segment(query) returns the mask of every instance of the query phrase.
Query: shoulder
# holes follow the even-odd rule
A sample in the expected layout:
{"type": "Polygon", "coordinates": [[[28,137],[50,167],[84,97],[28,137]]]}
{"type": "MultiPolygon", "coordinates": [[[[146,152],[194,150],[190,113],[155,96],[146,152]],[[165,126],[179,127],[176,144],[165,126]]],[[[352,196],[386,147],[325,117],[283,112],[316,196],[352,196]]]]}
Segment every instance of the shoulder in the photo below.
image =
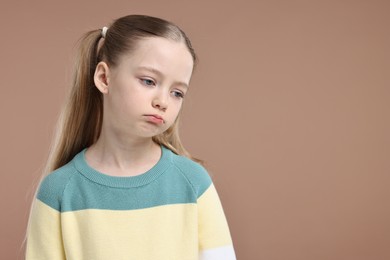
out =
{"type": "Polygon", "coordinates": [[[212,180],[207,170],[200,164],[186,157],[174,154],[173,153],[172,160],[174,165],[188,181],[190,183],[197,194],[198,198],[209,188],[212,183],[212,180]]]}
{"type": "Polygon", "coordinates": [[[59,211],[60,209],[60,205],[63,193],[67,185],[74,174],[76,170],[74,166],[72,160],[70,162],[63,166],[55,170],[44,177],[40,184],[37,195],[37,199],[41,200],[43,202],[53,208],[59,211]]]}

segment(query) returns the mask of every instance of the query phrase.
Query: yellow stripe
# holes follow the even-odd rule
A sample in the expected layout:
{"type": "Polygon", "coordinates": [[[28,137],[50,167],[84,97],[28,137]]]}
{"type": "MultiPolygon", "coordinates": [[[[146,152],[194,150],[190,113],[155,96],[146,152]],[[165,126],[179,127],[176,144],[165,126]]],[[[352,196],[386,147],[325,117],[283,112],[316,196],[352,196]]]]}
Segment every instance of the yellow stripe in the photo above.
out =
{"type": "Polygon", "coordinates": [[[146,260],[165,259],[170,260],[197,259],[198,255],[197,218],[197,209],[195,204],[174,204],[138,210],[123,211],[103,210],[95,210],[91,209],[62,213],[64,242],[67,248],[67,259],[92,259],[96,260],[105,259],[141,259],[146,260]]]}
{"type": "Polygon", "coordinates": [[[39,200],[34,200],[33,209],[30,218],[30,220],[27,241],[26,260],[39,259],[54,259],[58,260],[65,259],[61,236],[60,217],[60,213],[39,200]]]}
{"type": "Polygon", "coordinates": [[[201,196],[198,200],[199,220],[199,245],[201,250],[209,249],[232,244],[230,232],[220,200],[214,185],[212,184],[201,196]]]}
{"type": "Polygon", "coordinates": [[[223,210],[215,187],[211,185],[198,200],[198,204],[177,204],[154,207],[145,209],[121,211],[92,209],[60,213],[38,200],[35,202],[30,222],[27,249],[27,259],[65,259],[65,251],[67,260],[78,259],[76,260],[89,259],[99,260],[106,259],[114,259],[173,260],[198,260],[198,250],[205,250],[232,244],[229,230],[223,210]]]}

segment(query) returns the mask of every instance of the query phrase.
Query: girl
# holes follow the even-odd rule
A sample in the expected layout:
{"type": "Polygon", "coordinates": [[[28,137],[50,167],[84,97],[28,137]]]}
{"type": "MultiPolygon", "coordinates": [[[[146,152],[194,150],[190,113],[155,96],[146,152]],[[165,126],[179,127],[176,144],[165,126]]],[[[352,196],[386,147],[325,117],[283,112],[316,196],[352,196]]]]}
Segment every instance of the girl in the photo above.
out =
{"type": "Polygon", "coordinates": [[[47,166],[48,175],[41,182],[32,209],[28,229],[26,259],[85,259],[89,260],[104,259],[176,260],[193,259],[236,259],[228,226],[218,195],[210,177],[197,159],[191,157],[181,143],[178,133],[178,121],[184,97],[187,93],[196,58],[190,41],[182,30],[172,23],[155,17],[132,15],[117,19],[108,29],[90,31],[82,37],[71,94],[60,121],[56,141],[47,166]]]}

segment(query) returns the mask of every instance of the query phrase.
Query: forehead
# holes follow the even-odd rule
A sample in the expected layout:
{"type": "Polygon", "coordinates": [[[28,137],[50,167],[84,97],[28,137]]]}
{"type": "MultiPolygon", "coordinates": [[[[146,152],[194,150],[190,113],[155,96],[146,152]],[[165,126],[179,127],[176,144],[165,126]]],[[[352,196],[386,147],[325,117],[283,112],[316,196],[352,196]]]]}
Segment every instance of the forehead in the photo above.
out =
{"type": "Polygon", "coordinates": [[[184,42],[180,41],[175,41],[159,37],[151,37],[140,39],[137,43],[135,49],[129,53],[123,56],[120,63],[128,68],[136,69],[140,67],[150,67],[162,72],[164,76],[177,78],[181,80],[189,82],[193,69],[193,60],[192,56],[184,42]]]}

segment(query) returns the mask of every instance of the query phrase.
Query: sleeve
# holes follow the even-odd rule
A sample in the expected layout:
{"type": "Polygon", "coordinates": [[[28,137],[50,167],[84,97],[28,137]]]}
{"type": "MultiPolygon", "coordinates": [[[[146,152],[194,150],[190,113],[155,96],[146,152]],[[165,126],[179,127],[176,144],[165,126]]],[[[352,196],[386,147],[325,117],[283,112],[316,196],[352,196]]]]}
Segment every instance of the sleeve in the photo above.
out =
{"type": "Polygon", "coordinates": [[[50,260],[59,260],[66,259],[63,244],[61,228],[61,208],[60,204],[63,188],[66,182],[65,178],[60,178],[59,174],[52,174],[47,176],[41,183],[36,197],[32,205],[28,226],[27,233],[26,260],[50,260]]]}
{"type": "Polygon", "coordinates": [[[176,165],[180,170],[184,174],[191,184],[196,194],[198,213],[198,242],[199,260],[236,260],[236,257],[229,229],[222,205],[210,175],[206,169],[201,165],[187,158],[177,156],[175,162],[176,165]]]}
{"type": "Polygon", "coordinates": [[[199,247],[199,260],[235,260],[236,258],[228,225],[219,196],[213,183],[212,182],[209,186],[198,199],[198,213],[199,247]]]}
{"type": "Polygon", "coordinates": [[[31,212],[27,234],[26,260],[33,260],[37,259],[42,260],[57,260],[66,259],[63,247],[61,231],[60,216],[60,212],[52,208],[38,199],[33,202],[33,207],[31,212]]]}

